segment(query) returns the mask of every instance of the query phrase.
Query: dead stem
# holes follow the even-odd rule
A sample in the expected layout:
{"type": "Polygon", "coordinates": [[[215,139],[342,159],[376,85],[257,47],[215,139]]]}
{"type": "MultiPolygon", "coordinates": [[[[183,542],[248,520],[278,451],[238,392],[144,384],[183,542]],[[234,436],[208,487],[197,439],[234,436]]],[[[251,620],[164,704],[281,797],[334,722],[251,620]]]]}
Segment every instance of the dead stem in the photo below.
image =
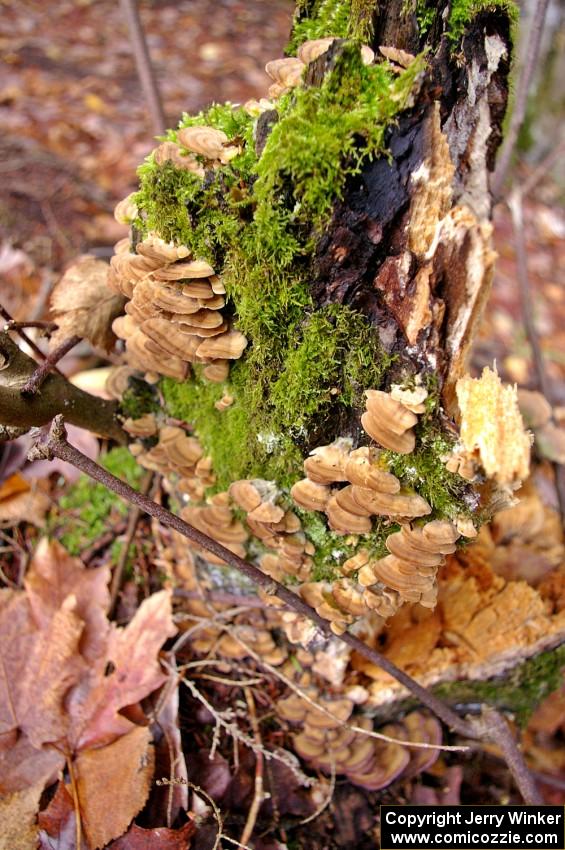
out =
{"type": "MultiPolygon", "coordinates": [[[[255,755],[256,762],[255,768],[254,796],[251,804],[243,831],[240,838],[241,844],[245,845],[251,838],[260,808],[265,798],[263,784],[263,772],[264,762],[262,752],[256,750],[255,755]]],[[[254,700],[252,692],[249,687],[245,687],[244,690],[249,713],[249,718],[255,740],[259,747],[262,747],[262,741],[259,726],[257,719],[254,700]]]]}

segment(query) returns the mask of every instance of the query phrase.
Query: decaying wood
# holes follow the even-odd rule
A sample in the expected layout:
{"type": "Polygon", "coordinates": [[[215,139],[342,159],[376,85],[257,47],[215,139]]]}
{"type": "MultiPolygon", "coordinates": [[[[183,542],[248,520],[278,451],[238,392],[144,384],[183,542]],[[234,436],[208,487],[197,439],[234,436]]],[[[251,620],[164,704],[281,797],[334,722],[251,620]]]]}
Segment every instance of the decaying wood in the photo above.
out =
{"type": "MultiPolygon", "coordinates": [[[[491,285],[495,255],[491,243],[489,175],[501,136],[501,125],[508,94],[509,47],[507,18],[499,15],[479,15],[464,40],[461,53],[454,57],[442,41],[426,72],[415,104],[390,131],[387,142],[391,155],[366,163],[360,175],[349,180],[343,199],[336,204],[332,221],[318,243],[313,291],[317,306],[344,303],[366,314],[379,331],[381,341],[387,352],[397,355],[396,370],[435,371],[443,386],[443,398],[448,414],[456,414],[454,383],[464,373],[469,347],[491,285]]],[[[405,50],[419,49],[409,17],[391,14],[391,8],[400,5],[391,1],[379,10],[373,46],[390,44],[405,50]]],[[[307,80],[314,85],[332,61],[332,49],[309,68],[307,80]]]]}

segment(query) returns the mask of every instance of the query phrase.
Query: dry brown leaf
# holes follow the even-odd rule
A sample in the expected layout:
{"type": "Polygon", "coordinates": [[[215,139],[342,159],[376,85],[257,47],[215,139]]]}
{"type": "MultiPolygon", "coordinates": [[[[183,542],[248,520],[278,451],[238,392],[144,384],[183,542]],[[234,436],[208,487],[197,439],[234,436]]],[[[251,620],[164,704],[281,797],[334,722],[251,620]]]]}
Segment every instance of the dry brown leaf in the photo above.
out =
{"type": "Polygon", "coordinates": [[[79,752],[75,762],[75,771],[82,822],[86,837],[93,850],[106,845],[109,841],[122,835],[148,798],[154,772],[154,752],[151,743],[151,734],[148,727],[139,726],[106,747],[79,752]]]}
{"type": "Polygon", "coordinates": [[[51,505],[51,499],[35,485],[32,486],[21,474],[16,472],[3,482],[0,488],[0,522],[8,522],[13,525],[25,520],[39,526],[43,524],[45,516],[51,505]]]}
{"type": "Polygon", "coordinates": [[[112,625],[108,638],[105,654],[97,666],[96,677],[86,696],[82,688],[69,698],[69,712],[76,711],[72,739],[76,749],[98,746],[130,731],[133,724],[118,711],[136,703],[161,686],[167,679],[158,662],[158,653],[165,639],[174,635],[177,631],[171,616],[171,591],[159,591],[144,601],[127,627],[122,629],[112,625]],[[105,675],[100,675],[100,671],[111,671],[105,675]]]}
{"type": "Polygon", "coordinates": [[[171,594],[164,590],[144,602],[127,628],[120,629],[106,620],[108,569],[88,570],[56,543],[41,541],[30,565],[24,591],[0,590],[0,793],[8,794],[40,783],[52,782],[64,761],[60,752],[77,753],[79,749],[111,743],[118,737],[138,728],[132,721],[117,713],[127,707],[134,707],[167,679],[158,664],[158,653],[164,641],[176,631],[171,616],[171,594]]]}
{"type": "Polygon", "coordinates": [[[42,783],[38,783],[23,790],[0,798],[0,822],[1,826],[0,843],[0,850],[29,850],[36,847],[37,841],[36,813],[43,788],[42,783]]]}
{"type": "Polygon", "coordinates": [[[40,850],[76,850],[76,831],[75,814],[72,796],[66,785],[61,781],[58,786],[55,795],[45,810],[39,813],[38,817],[39,837],[39,844],[40,850]]]}
{"type": "Polygon", "coordinates": [[[190,840],[196,829],[195,824],[191,821],[177,830],[165,828],[145,829],[134,824],[125,835],[109,845],[108,850],[189,850],[190,840]]]}
{"type": "Polygon", "coordinates": [[[83,256],[70,266],[56,286],[51,297],[51,307],[54,321],[59,325],[58,329],[51,338],[51,346],[55,347],[74,335],[78,335],[87,339],[94,345],[109,351],[114,345],[116,338],[111,328],[113,320],[123,312],[125,299],[111,290],[107,284],[109,268],[107,263],[90,256],[83,256]]]}
{"type": "Polygon", "coordinates": [[[26,576],[25,586],[29,603],[36,625],[42,629],[48,628],[52,616],[61,607],[68,596],[73,595],[75,600],[75,612],[85,624],[80,643],[80,654],[91,663],[103,653],[110,628],[106,615],[110,600],[108,585],[110,578],[110,570],[106,567],[88,571],[79,559],[71,557],[60,543],[43,538],[37,546],[26,576]]]}

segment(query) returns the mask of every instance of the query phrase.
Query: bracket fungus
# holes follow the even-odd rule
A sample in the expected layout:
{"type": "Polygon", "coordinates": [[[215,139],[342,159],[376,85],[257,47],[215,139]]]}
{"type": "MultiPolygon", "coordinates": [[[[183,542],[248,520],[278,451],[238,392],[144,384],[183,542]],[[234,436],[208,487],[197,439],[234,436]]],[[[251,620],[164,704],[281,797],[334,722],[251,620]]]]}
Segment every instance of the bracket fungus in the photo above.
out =
{"type": "Polygon", "coordinates": [[[394,398],[390,394],[376,390],[367,390],[366,395],[366,411],[361,418],[361,423],[364,429],[371,438],[384,447],[393,451],[405,454],[411,453],[415,449],[416,439],[413,429],[418,420],[417,415],[410,410],[400,401],[394,398]]]}

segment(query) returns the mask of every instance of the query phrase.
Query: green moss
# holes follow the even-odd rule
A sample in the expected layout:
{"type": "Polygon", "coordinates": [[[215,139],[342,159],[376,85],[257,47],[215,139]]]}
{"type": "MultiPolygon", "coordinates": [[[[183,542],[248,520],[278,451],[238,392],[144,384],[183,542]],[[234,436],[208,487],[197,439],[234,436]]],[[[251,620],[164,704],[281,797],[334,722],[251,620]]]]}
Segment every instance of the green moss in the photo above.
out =
{"type": "MultiPolygon", "coordinates": [[[[343,38],[349,37],[358,38],[363,37],[359,32],[355,32],[355,23],[353,19],[354,9],[359,5],[351,0],[315,0],[315,2],[300,4],[298,10],[301,14],[300,18],[294,25],[289,43],[286,49],[287,54],[294,55],[299,47],[304,41],[331,36],[343,38]]],[[[358,12],[356,16],[357,22],[360,17],[358,12]]]]}
{"type": "Polygon", "coordinates": [[[447,35],[453,47],[458,46],[470,24],[481,12],[494,12],[500,10],[507,14],[512,24],[516,24],[519,14],[519,9],[514,0],[452,0],[447,35]]]}
{"type": "Polygon", "coordinates": [[[318,416],[334,401],[349,407],[361,405],[363,391],[370,387],[378,387],[390,361],[383,351],[376,330],[370,326],[366,318],[347,307],[335,304],[314,313],[306,319],[301,328],[294,328],[295,348],[288,350],[281,373],[272,385],[269,402],[274,407],[273,418],[278,427],[297,429],[307,426],[311,417],[318,416]]]}
{"type": "Polygon", "coordinates": [[[120,404],[120,412],[126,418],[137,419],[148,413],[157,413],[160,409],[160,402],[155,387],[143,380],[134,376],[129,377],[128,388],[123,395],[120,404]]]}
{"type": "Polygon", "coordinates": [[[556,649],[544,652],[520,664],[503,677],[481,682],[462,682],[445,683],[434,688],[434,693],[451,703],[485,703],[513,713],[520,726],[525,726],[533,712],[543,699],[563,685],[563,676],[565,665],[565,646],[561,646],[556,649]]]}
{"type": "MultiPolygon", "coordinates": [[[[62,544],[73,555],[78,555],[107,530],[112,516],[116,520],[126,515],[128,510],[128,505],[101,484],[93,483],[89,477],[82,475],[60,500],[58,515],[54,518],[52,528],[62,530],[60,538],[62,544]]],[[[99,463],[110,472],[137,489],[144,471],[128,450],[120,447],[112,450],[99,459],[99,463]]]]}
{"type": "MultiPolygon", "coordinates": [[[[447,36],[453,49],[459,47],[462,39],[477,15],[483,12],[495,12],[499,9],[508,15],[512,26],[516,24],[519,14],[518,5],[512,0],[453,0],[450,6],[450,11],[447,29],[447,36]]],[[[421,39],[429,32],[441,7],[430,0],[417,0],[407,4],[409,9],[413,6],[421,39]]]]}
{"type": "Polygon", "coordinates": [[[210,492],[225,490],[232,481],[252,477],[259,477],[277,481],[281,486],[292,483],[300,474],[302,459],[299,451],[289,438],[278,434],[270,435],[261,431],[251,417],[251,409],[247,401],[250,388],[246,379],[246,368],[244,363],[239,362],[232,367],[229,383],[223,385],[213,384],[198,377],[183,383],[165,378],[162,383],[162,389],[168,413],[192,425],[206,452],[212,457],[214,470],[217,480],[210,492]],[[234,403],[222,412],[218,411],[214,405],[226,391],[234,396],[234,403]]]}
{"type": "Polygon", "coordinates": [[[300,519],[302,524],[302,529],[309,541],[313,543],[316,550],[313,558],[312,581],[332,581],[343,576],[339,568],[347,559],[353,557],[361,548],[369,551],[371,557],[376,559],[388,554],[385,544],[386,536],[393,531],[398,530],[396,525],[385,525],[384,520],[376,518],[373,523],[373,530],[370,534],[350,537],[337,534],[328,529],[326,520],[324,515],[318,512],[302,510],[294,505],[293,509],[300,519]]]}

